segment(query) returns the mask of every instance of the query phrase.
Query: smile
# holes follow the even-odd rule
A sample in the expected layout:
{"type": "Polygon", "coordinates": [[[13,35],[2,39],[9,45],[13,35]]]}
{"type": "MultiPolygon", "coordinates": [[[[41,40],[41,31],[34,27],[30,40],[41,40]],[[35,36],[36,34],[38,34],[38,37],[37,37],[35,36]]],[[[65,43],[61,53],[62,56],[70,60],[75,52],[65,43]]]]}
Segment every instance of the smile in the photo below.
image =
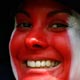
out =
{"type": "Polygon", "coordinates": [[[56,61],[46,60],[34,60],[36,61],[32,60],[26,60],[28,61],[24,61],[24,65],[25,63],[26,67],[33,68],[49,68],[58,66],[60,63],[60,61],[56,61]]]}

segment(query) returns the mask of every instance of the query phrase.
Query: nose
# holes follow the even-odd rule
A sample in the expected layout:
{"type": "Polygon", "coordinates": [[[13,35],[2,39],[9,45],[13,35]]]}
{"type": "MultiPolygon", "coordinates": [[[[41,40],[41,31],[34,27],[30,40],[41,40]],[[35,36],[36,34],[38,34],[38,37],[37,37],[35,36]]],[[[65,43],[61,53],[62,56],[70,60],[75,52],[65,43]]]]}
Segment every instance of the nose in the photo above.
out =
{"type": "Polygon", "coordinates": [[[48,46],[47,42],[39,39],[35,37],[27,37],[25,41],[27,47],[29,47],[31,49],[42,49],[47,47],[48,46]]]}

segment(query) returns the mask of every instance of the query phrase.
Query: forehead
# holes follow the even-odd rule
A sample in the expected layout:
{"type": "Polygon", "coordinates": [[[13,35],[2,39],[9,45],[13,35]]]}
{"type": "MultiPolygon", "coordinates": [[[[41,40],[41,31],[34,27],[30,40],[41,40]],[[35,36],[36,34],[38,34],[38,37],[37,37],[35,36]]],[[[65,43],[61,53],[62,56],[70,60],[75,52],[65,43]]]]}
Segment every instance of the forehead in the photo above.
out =
{"type": "Polygon", "coordinates": [[[21,9],[25,9],[24,10],[28,8],[37,8],[35,9],[40,8],[53,8],[54,10],[57,9],[64,9],[69,7],[65,6],[59,2],[52,0],[24,0],[24,1],[19,8],[21,9]]]}

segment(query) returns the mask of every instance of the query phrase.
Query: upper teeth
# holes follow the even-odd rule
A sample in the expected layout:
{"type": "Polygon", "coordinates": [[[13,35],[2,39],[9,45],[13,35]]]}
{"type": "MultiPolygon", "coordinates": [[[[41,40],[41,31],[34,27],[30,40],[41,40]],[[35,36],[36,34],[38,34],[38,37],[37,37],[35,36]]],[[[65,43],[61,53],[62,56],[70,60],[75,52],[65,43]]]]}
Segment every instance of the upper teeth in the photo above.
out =
{"type": "Polygon", "coordinates": [[[36,68],[40,68],[49,67],[53,67],[58,65],[59,63],[59,61],[52,61],[48,60],[36,61],[32,61],[28,60],[27,62],[26,60],[26,65],[29,67],[36,68]]]}

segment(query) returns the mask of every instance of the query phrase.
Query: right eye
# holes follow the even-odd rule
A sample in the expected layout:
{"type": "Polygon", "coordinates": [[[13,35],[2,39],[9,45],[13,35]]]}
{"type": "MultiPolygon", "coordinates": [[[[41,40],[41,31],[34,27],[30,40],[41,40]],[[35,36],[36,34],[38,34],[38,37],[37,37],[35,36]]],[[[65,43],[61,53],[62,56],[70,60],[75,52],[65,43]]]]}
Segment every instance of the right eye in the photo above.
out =
{"type": "Polygon", "coordinates": [[[32,24],[30,23],[21,23],[17,25],[17,28],[23,28],[28,29],[32,27],[32,24]]]}
{"type": "Polygon", "coordinates": [[[68,26],[66,23],[61,23],[57,22],[59,23],[54,23],[49,26],[49,30],[56,32],[61,32],[66,30],[68,26]]]}

